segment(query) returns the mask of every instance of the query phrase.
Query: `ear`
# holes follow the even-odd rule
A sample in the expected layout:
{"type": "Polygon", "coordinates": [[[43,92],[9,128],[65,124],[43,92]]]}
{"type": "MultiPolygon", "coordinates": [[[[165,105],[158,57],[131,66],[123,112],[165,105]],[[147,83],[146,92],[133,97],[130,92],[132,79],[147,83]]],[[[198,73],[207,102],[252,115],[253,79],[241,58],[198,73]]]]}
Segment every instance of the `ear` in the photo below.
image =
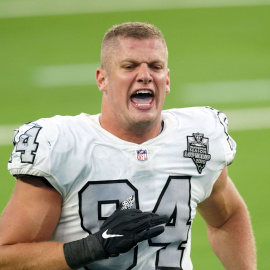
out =
{"type": "Polygon", "coordinates": [[[100,91],[105,91],[107,88],[107,74],[105,70],[101,68],[98,68],[96,71],[96,80],[98,87],[100,91]]]}
{"type": "Polygon", "coordinates": [[[170,72],[169,68],[167,74],[166,89],[166,93],[170,93],[170,72]]]}

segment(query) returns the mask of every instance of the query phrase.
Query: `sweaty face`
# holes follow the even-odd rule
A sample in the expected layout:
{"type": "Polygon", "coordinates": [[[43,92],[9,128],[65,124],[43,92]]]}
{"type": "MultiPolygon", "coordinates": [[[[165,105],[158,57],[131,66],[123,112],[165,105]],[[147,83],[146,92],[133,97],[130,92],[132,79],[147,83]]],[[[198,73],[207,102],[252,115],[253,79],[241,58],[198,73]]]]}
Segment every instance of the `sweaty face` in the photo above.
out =
{"type": "Polygon", "coordinates": [[[157,39],[151,39],[139,40],[132,38],[120,38],[118,44],[113,47],[110,51],[111,56],[110,61],[103,70],[99,70],[97,74],[97,79],[102,77],[102,83],[98,83],[101,91],[103,90],[102,119],[114,119],[111,123],[124,127],[131,127],[134,125],[154,125],[161,120],[161,112],[164,102],[166,93],[169,93],[169,72],[167,66],[167,51],[165,46],[161,40],[157,39]]]}

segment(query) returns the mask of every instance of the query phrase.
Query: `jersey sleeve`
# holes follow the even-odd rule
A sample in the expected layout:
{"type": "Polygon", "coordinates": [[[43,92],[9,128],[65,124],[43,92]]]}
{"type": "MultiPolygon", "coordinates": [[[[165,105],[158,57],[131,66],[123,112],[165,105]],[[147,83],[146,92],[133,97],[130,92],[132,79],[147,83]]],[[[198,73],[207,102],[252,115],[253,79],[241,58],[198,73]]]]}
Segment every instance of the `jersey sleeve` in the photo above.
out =
{"type": "Polygon", "coordinates": [[[213,108],[207,107],[206,112],[209,116],[208,120],[210,124],[209,131],[209,138],[211,138],[211,155],[212,157],[210,161],[213,161],[209,165],[209,171],[211,176],[205,183],[204,190],[204,197],[202,200],[207,198],[210,196],[214,184],[220,175],[220,174],[224,168],[232,163],[234,159],[236,152],[236,143],[228,133],[228,119],[224,113],[213,108]]]}
{"type": "Polygon", "coordinates": [[[51,153],[55,143],[58,139],[58,131],[57,126],[52,124],[50,120],[46,119],[40,119],[40,120],[22,125],[18,130],[15,130],[13,140],[14,148],[11,155],[10,159],[8,163],[8,169],[12,175],[30,175],[34,176],[43,177],[47,179],[50,183],[60,194],[64,194],[64,189],[57,180],[54,176],[51,171],[51,153]]]}
{"type": "Polygon", "coordinates": [[[224,156],[224,167],[229,165],[233,162],[236,152],[236,148],[237,144],[229,134],[228,129],[228,119],[226,115],[221,111],[208,107],[206,107],[210,110],[211,110],[215,117],[217,122],[216,127],[216,132],[219,137],[218,140],[221,144],[223,148],[224,156]]]}

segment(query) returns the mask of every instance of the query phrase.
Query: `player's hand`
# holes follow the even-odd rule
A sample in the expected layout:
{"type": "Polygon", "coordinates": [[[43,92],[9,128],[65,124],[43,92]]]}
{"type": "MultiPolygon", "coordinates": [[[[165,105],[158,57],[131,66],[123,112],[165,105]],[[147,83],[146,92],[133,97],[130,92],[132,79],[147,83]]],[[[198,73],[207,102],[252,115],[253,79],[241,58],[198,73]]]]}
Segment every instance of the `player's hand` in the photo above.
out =
{"type": "Polygon", "coordinates": [[[168,222],[168,216],[160,216],[154,213],[145,212],[140,211],[142,210],[130,208],[132,209],[117,210],[109,217],[105,221],[98,232],[92,236],[95,236],[101,245],[108,256],[111,257],[117,256],[122,253],[128,252],[130,250],[140,242],[157,236],[164,231],[164,226],[157,226],[168,222]]]}
{"type": "Polygon", "coordinates": [[[164,231],[164,226],[158,226],[167,223],[169,219],[167,216],[160,216],[154,213],[147,212],[143,212],[140,210],[132,208],[132,201],[128,200],[122,203],[122,210],[118,209],[110,216],[105,221],[97,233],[88,235],[87,237],[71,242],[65,243],[63,247],[66,261],[68,265],[71,269],[78,269],[93,262],[111,257],[115,257],[122,253],[128,252],[140,242],[157,236],[164,231]]]}

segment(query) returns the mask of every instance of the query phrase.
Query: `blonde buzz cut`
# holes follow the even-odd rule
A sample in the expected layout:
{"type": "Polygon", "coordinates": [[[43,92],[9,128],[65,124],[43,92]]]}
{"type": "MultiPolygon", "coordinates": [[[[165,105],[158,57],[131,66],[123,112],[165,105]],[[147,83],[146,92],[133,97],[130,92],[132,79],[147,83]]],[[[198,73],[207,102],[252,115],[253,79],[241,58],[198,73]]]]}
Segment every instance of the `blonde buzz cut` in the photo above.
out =
{"type": "Polygon", "coordinates": [[[111,53],[110,53],[113,48],[119,44],[119,38],[132,38],[141,40],[148,39],[157,39],[161,40],[164,45],[166,52],[168,58],[168,51],[165,39],[162,33],[155,25],[147,23],[141,22],[126,22],[121,24],[115,25],[108,30],[105,34],[102,42],[101,51],[101,68],[107,68],[111,58],[111,53]]]}

